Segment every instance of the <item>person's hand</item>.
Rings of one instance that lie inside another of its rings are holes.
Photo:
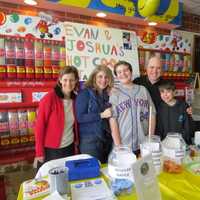
[[[103,111],[105,112],[100,113],[100,115],[102,119],[105,118],[110,118],[112,115],[112,109],[110,108],[108,108]]]
[[[37,168],[38,162],[43,163],[44,161],[44,157],[35,157],[34,159],[33,168]]]
[[[189,115],[192,115],[192,107],[191,106],[187,108],[186,111]]]

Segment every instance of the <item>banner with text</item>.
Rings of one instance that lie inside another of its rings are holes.
[[[94,26],[85,24],[66,22],[64,22],[64,32],[66,44],[66,65],[73,65],[78,68],[80,75],[80,79],[83,81],[87,80],[89,75],[97,65],[106,65],[112,70],[115,63],[120,60],[124,60],[128,62],[132,65],[133,69],[133,77],[139,76],[139,68],[137,46],[137,37],[135,32],[105,27]]]

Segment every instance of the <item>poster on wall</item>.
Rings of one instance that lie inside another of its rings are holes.
[[[43,12],[38,12],[38,16],[34,16],[20,15],[21,14],[13,13],[8,15],[4,14],[6,13],[0,12],[0,34],[5,35],[28,37],[53,40],[62,40],[62,31],[61,26],[62,28],[62,22],[59,21],[54,17],[47,13]]]
[[[64,22],[64,28],[66,51],[66,64],[70,65],[74,65],[79,70],[81,81],[87,80],[89,75],[96,66],[102,64],[108,66],[112,70],[115,63],[121,60],[127,61],[132,65],[133,69],[133,76],[135,77],[139,76],[139,65],[138,60],[137,41],[137,37],[135,32],[119,29],[110,28],[106,27],[101,27],[78,23]]]
[[[142,31],[138,31],[138,47],[147,49],[151,49],[164,51],[171,52],[188,53],[188,54],[192,53],[192,51],[193,35],[190,33],[186,34],[186,32],[177,30],[172,30],[170,34],[159,34],[159,33],[155,31],[141,30]]]

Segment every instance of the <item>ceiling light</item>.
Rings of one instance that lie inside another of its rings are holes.
[[[95,15],[98,17],[99,17],[103,18],[107,16],[106,13],[100,12]]]
[[[30,5],[37,5],[37,2],[34,0],[24,0],[24,3]]]
[[[156,26],[157,24],[157,22],[155,22],[151,21],[153,22],[148,22],[148,25],[151,26]]]

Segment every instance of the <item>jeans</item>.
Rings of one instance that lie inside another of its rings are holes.
[[[103,140],[103,141],[96,137],[91,135],[89,136],[85,136],[80,138],[80,149],[81,153],[86,154],[88,154],[96,158],[102,163],[106,163],[108,159],[108,156],[112,148],[112,140]]]
[[[49,161],[50,160],[62,158],[74,155],[74,145],[72,142],[72,144],[66,147],[62,148],[55,149],[51,148],[46,148],[45,146],[45,162]]]
[[[67,147],[54,149],[55,148],[49,148],[45,147],[44,152],[45,150],[45,158],[44,162],[38,162],[37,165],[37,169],[38,171],[40,167],[46,162],[51,160],[56,159],[62,158],[74,155],[74,143],[73,143],[68,146]]]

